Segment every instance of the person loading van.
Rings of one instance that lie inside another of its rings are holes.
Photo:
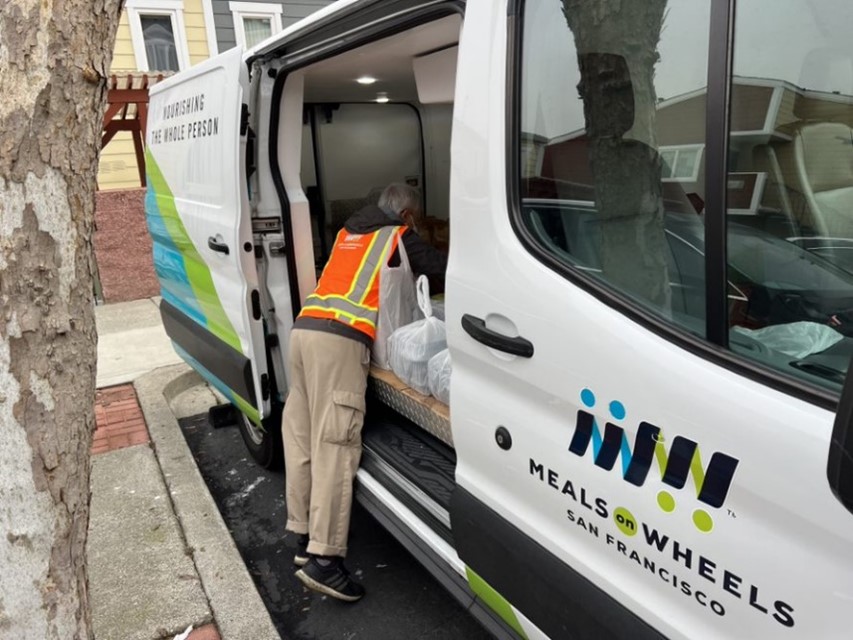
[[[351,603],[363,597],[365,589],[351,578],[342,561],[346,553],[352,502],[352,484],[361,456],[361,437],[370,354],[378,318],[380,269],[383,263],[399,264],[398,242],[402,240],[413,272],[443,280],[448,258],[422,240],[415,230],[421,215],[419,192],[405,185],[392,183],[384,190],[376,206],[371,204],[351,216],[339,233],[326,266],[313,293],[308,296],[291,332],[289,360],[291,383],[283,414],[283,433],[286,473],[287,529],[300,535],[294,563],[301,568],[295,574],[308,588]]]

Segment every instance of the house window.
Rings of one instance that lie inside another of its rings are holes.
[[[174,32],[170,16],[158,15],[142,15],[140,18],[146,55],[149,67],[154,70],[164,70],[176,71],[180,70],[177,54],[177,48],[174,37]]]
[[[237,45],[247,49],[253,47],[282,29],[281,19],[282,9],[281,4],[270,4],[255,2],[229,2],[229,8],[232,13]]]
[[[705,145],[688,145],[684,146],[665,146],[658,148],[662,161],[662,182],[696,182],[698,178],[702,152]]]
[[[179,71],[190,67],[183,17],[183,0],[128,0],[126,5],[133,46],[138,68],[142,71]]]

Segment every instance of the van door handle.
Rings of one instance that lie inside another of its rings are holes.
[[[210,236],[207,241],[208,246],[211,250],[228,255],[230,252],[228,245],[223,242],[218,241],[215,237]]]
[[[503,352],[530,359],[534,353],[534,346],[530,341],[520,336],[514,337],[507,336],[487,328],[483,319],[468,314],[464,314],[461,321],[463,329],[474,339],[488,347]]]

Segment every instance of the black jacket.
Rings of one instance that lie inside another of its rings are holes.
[[[407,229],[402,236],[408,258],[413,271],[417,275],[426,275],[430,277],[430,284],[433,285],[433,280],[439,280],[443,292],[443,281],[447,266],[447,255],[434,248],[426,242],[412,229]],[[361,234],[372,233],[385,226],[401,225],[402,221],[398,217],[393,218],[377,206],[373,205],[368,205],[351,216],[344,225],[347,232]],[[396,252],[390,259],[389,264],[396,267],[399,263],[399,256]],[[431,287],[431,292],[436,293],[441,291],[434,291]]]
[[[407,229],[402,237],[412,271],[417,275],[427,275],[430,281],[430,293],[441,293],[444,289],[444,278],[447,265],[447,256],[430,245],[411,229]],[[345,224],[346,232],[364,234],[375,232],[385,226],[402,226],[402,221],[397,217],[392,217],[375,205],[368,205],[351,216]],[[322,331],[354,339],[372,348],[372,341],[366,334],[348,325],[334,320],[306,317],[298,317],[294,324],[294,329],[304,329]],[[399,265],[399,252],[395,252],[389,260],[390,267]]]

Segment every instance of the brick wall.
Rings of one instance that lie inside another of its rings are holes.
[[[99,191],[96,196],[94,247],[104,298],[107,303],[134,300],[159,295],[159,285],[153,268],[151,240],[146,225],[144,211],[144,189]]]

